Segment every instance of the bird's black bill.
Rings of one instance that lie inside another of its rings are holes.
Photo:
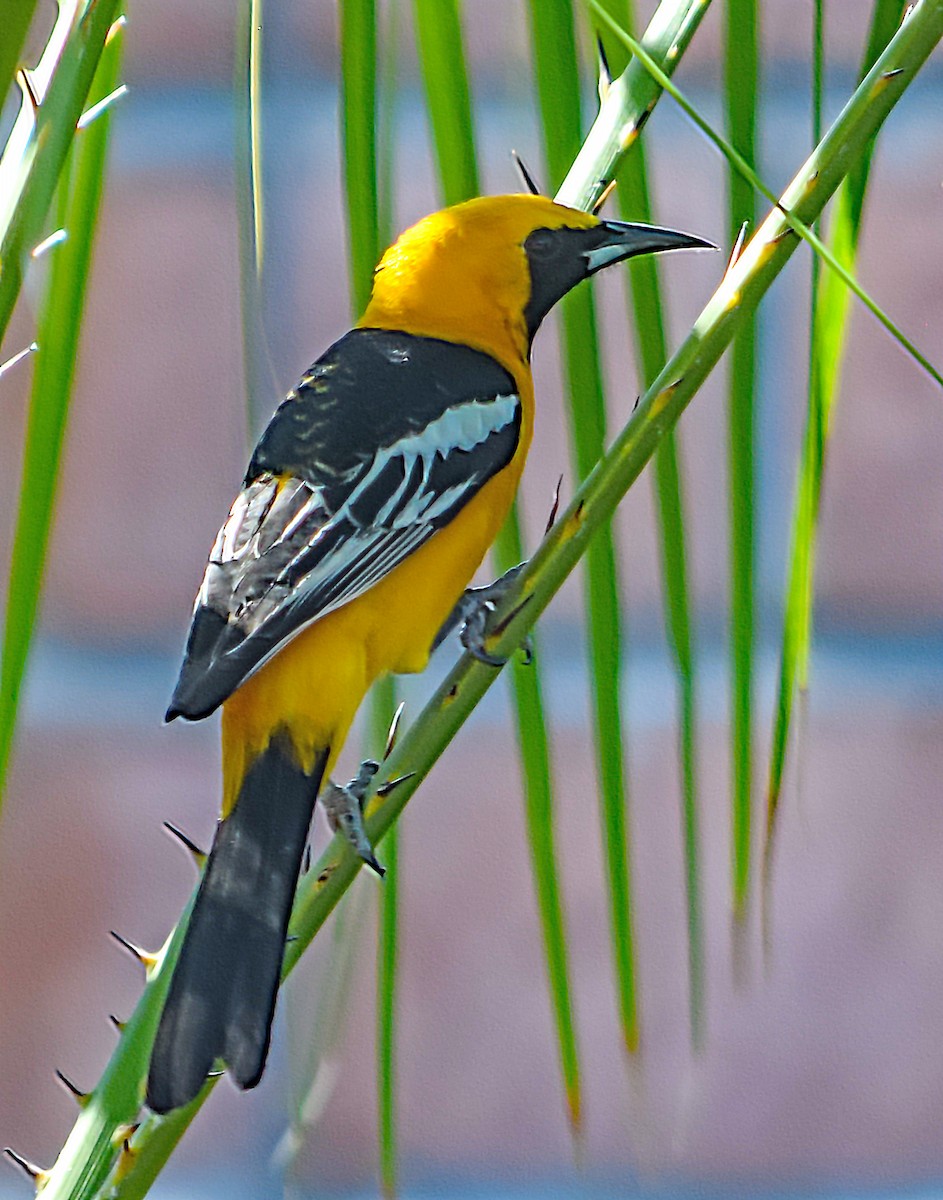
[[[589,227],[539,228],[523,242],[530,272],[531,294],[524,313],[529,334],[533,338],[542,320],[557,301],[578,283],[608,266],[639,255],[682,249],[715,248],[712,243],[694,235],[662,227],[614,221],[601,221]]]
[[[595,236],[596,245],[585,249],[583,253],[590,275],[607,266],[639,255],[684,249],[717,249],[714,244],[697,236],[673,229],[641,224],[612,221],[604,221],[587,233]]]

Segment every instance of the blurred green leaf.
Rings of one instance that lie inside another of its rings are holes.
[[[234,157],[235,193],[239,246],[241,323],[247,442],[254,445],[259,426],[267,419],[272,402],[279,393],[277,374],[271,361],[266,333],[263,280],[265,255],[262,146],[262,66],[261,37],[263,25],[263,0],[240,0],[236,26],[234,65],[235,150]]]
[[[85,4],[68,4],[63,0],[53,33],[36,70],[30,74],[34,87],[44,87],[37,110],[25,99],[0,161],[0,343],[4,335],[22,282],[24,269],[30,254],[42,237],[44,223],[79,120],[89,104],[89,93],[101,53],[120,6],[120,0],[90,0]]]
[[[60,181],[57,219],[67,238],[49,250],[49,276],[38,320],[33,372],[3,631],[3,653],[0,665],[0,802],[10,759],[22,686],[37,616],[49,538],[57,495],[61,452],[67,421],[103,182],[111,110],[107,109],[76,136],[72,169]],[[38,235],[45,215],[44,190],[60,167],[42,158],[39,150],[8,232],[12,245],[10,262],[4,257],[0,291],[12,306],[21,272],[18,256]],[[117,83],[122,39],[117,30],[102,55],[91,89],[75,87],[70,99],[93,104],[113,94]],[[48,131],[44,147],[56,142],[68,149],[75,120],[64,135],[48,113],[41,126]],[[55,111],[58,122],[73,120],[64,96]],[[106,35],[109,25],[88,24],[88,38]],[[70,45],[66,47],[59,70],[76,56]],[[51,103],[60,77],[57,73],[42,110]],[[39,206],[44,213],[24,213],[24,207]],[[89,49],[84,65],[93,58]]]
[[[521,761],[529,839],[566,1100],[571,1123],[578,1124],[581,1108],[579,1064],[572,1010],[564,916],[555,848],[552,771],[539,666],[539,652],[535,641],[535,660],[528,669],[513,668],[511,683]],[[477,196],[480,189],[473,118],[461,29],[455,0],[414,0],[421,62],[443,197],[448,205]],[[518,508],[516,504],[496,541],[492,557],[499,575],[522,560],[524,552]]]
[[[755,571],[756,544],[754,502],[756,492],[755,453],[757,330],[755,316],[744,321],[732,346],[728,376],[728,478],[730,514],[729,636],[730,642],[732,795],[731,800],[732,899],[734,918],[742,925],[746,915],[750,891],[753,761],[753,700],[756,614]],[[756,131],[759,107],[759,33],[757,0],[726,0],[724,72],[727,125],[732,146],[752,168],[756,162]],[[754,189],[731,162],[728,171],[728,226],[731,245],[736,243],[741,228],[753,229],[757,217]]]
[[[682,473],[677,430],[668,431],[654,458],[654,478],[667,638],[673,655],[678,687],[679,713],[679,741],[688,946],[689,1006],[692,1043],[697,1048],[702,1044],[704,1001],[702,908],[700,894],[699,833],[696,773],[697,740],[695,694],[695,663],[689,590]],[[644,384],[650,383],[664,366],[668,353],[658,255],[651,255],[631,260],[627,266],[634,319],[630,325]],[[622,219],[655,224],[643,138],[634,142],[619,171],[616,195]],[[605,7],[616,22],[631,32],[635,24],[630,0],[611,0]],[[617,76],[629,65],[627,51],[610,36],[604,43],[610,67]]]
[[[847,332],[851,292],[834,272],[813,272],[813,313],[810,343],[809,406],[793,512],[791,545],[783,627],[780,670],[767,788],[763,862],[764,914],[767,910],[772,854],[796,689],[807,687],[812,624],[816,543],[823,474],[832,414],[837,397]],[[875,141],[873,137],[837,192],[827,240],[834,256],[850,273],[854,268]],[[859,78],[863,79],[896,31],[904,9],[901,0],[876,0]],[[819,92],[822,85],[820,66],[815,72]],[[815,62],[821,61],[821,49],[816,48]]]
[[[621,702],[622,650],[622,612],[615,542],[610,524],[601,529],[589,548],[583,574],[589,666],[593,706],[591,718],[596,754],[608,890],[609,913],[622,1037],[631,1052],[639,1046],[639,1027],[626,782],[623,757],[624,725]],[[567,0],[551,5],[531,0],[529,9],[546,169],[552,181],[562,180],[579,150],[582,130],[579,75],[572,4]],[[568,295],[559,308],[571,454],[577,480],[584,480],[601,456],[606,440],[606,417],[594,296],[589,286]]]
[[[591,7],[605,23],[632,51],[657,83],[670,94],[694,123],[731,163],[744,179],[749,180],[753,188],[773,204],[779,203],[776,195],[762,180],[742,155],[718,133],[679,89],[645,47],[616,25],[602,8],[598,0],[588,0]],[[904,333],[813,230],[799,218],[793,209],[784,213],[790,232],[808,243],[815,252],[878,320],[905,351],[937,384],[943,387],[943,375]],[[905,68],[895,68],[876,83],[872,99],[877,100],[881,92],[891,85]]]

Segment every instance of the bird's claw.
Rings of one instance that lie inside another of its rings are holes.
[[[527,563],[520,563],[506,572],[491,584],[481,587],[467,589],[459,600],[436,639],[435,647],[457,626],[461,626],[460,639],[462,646],[478,660],[499,669],[506,664],[507,659],[493,655],[486,648],[486,640],[501,633],[531,597],[527,597],[504,620],[495,624],[492,620],[497,603],[505,596]],[[529,635],[522,643],[525,666],[533,661],[533,648]]]
[[[360,766],[357,776],[346,785],[342,787],[329,780],[322,791],[320,799],[332,831],[340,833],[362,860],[382,878],[386,871],[378,861],[364,827],[363,814],[364,796],[373,778],[379,770],[379,764],[374,760],[365,760]]]

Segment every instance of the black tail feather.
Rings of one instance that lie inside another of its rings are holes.
[[[250,767],[232,812],[218,827],[159,1024],[149,1069],[147,1104],[160,1114],[188,1103],[198,1094],[217,1057],[224,1060],[236,1082],[245,1089],[256,1086],[264,1069],[281,970],[287,926],[312,812],[327,759],[326,750],[308,775],[298,765],[286,737],[276,737]]]

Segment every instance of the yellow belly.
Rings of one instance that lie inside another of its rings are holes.
[[[326,776],[331,771],[363,697],[375,679],[386,673],[420,672],[426,667],[434,638],[477,569],[505,519],[517,488],[526,447],[525,437],[513,462],[484,486],[455,519],[363,595],[317,621],[297,635],[224,703],[222,715],[223,757],[223,816],[231,810],[246,771],[277,730],[287,730],[303,769],[311,770],[319,752],[330,746]]]

